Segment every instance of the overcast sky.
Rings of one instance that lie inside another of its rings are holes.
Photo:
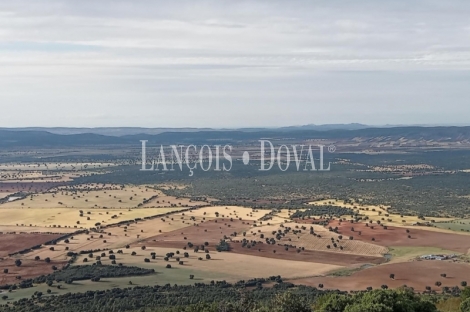
[[[181,127],[226,127],[271,126],[359,122],[369,124],[470,124],[470,0],[440,0],[418,1],[403,0],[305,1],[234,1],[133,1],[79,0],[44,1],[0,0],[0,127],[51,126],[95,127],[102,126]]]

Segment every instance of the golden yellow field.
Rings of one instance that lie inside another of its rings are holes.
[[[72,228],[77,227],[77,229],[84,228],[94,227],[97,222],[103,225],[119,222],[125,220],[129,220],[151,216],[179,210],[184,208],[179,207],[167,208],[146,208],[124,209],[102,209],[94,208],[83,209],[83,216],[80,218],[80,209],[66,208],[0,208],[0,214],[1,216],[0,225],[11,225],[42,227],[68,227]]]
[[[249,208],[237,206],[215,206],[211,207],[207,207],[195,210],[189,215],[197,217],[215,218],[217,212],[222,219],[224,217],[229,218],[241,218],[245,220],[257,220],[267,214],[270,210],[261,210],[263,209],[256,210]]]
[[[304,211],[307,209],[298,209],[294,210],[293,208],[290,212],[288,209],[281,209],[281,211],[276,213],[277,216],[281,218],[288,219],[290,219],[291,214],[292,214],[296,211]]]
[[[308,204],[315,205],[328,205],[328,204],[342,207],[350,209],[362,215],[368,216],[370,220],[375,222],[380,221],[387,225],[390,225],[402,227],[408,227],[413,225],[413,223],[420,222],[424,222],[434,220],[437,222],[446,221],[451,221],[456,218],[444,218],[438,217],[428,218],[424,221],[418,218],[418,216],[401,216],[397,214],[390,213],[386,210],[390,207],[384,206],[364,205],[360,205],[346,204],[342,201],[340,201],[333,199],[326,200],[311,202]],[[436,228],[426,227],[427,230],[433,230]],[[345,218],[349,220],[350,216],[343,216]],[[383,217],[386,220],[382,220]],[[390,216],[385,216],[387,214]]]
[[[58,260],[65,260],[68,251],[73,251],[77,252],[82,250],[103,249],[107,248],[112,249],[124,248],[126,245],[135,243],[142,240],[193,225],[194,221],[190,221],[190,216],[182,217],[186,220],[182,220],[173,213],[163,220],[159,218],[135,222],[128,225],[115,226],[103,229],[101,233],[89,231],[89,235],[85,233],[73,236],[69,243],[61,241],[54,245],[54,251],[50,251],[48,248],[44,247],[27,254],[26,257],[33,260],[36,255],[42,258],[48,257]],[[158,211],[165,209],[152,209]],[[133,218],[122,218],[128,220]],[[69,246],[69,250],[64,249]]]
[[[286,227],[290,227],[291,229],[278,243],[292,245],[298,248],[303,247],[308,250],[312,250],[334,252],[349,254],[380,257],[384,254],[388,252],[388,248],[365,242],[356,240],[350,240],[346,237],[339,239],[339,235],[333,232],[331,232],[322,226],[318,225],[303,224],[292,222],[286,222],[282,228],[279,224],[257,226],[252,228],[246,235],[247,239],[260,239],[260,234],[264,234],[264,239],[268,238],[272,238],[276,239],[272,233],[279,230],[283,231]],[[310,233],[310,226],[312,226],[315,233],[321,235],[320,239]],[[334,239],[338,247],[334,249],[332,238]],[[293,235],[293,230],[300,230],[301,232]],[[343,250],[340,250],[339,246],[343,246]],[[326,247],[330,244],[330,248]]]
[[[153,199],[147,203],[142,206],[142,207],[147,208],[153,208],[168,207],[172,205],[176,205],[180,207],[182,206],[185,207],[190,206],[188,207],[196,206],[205,205],[209,204],[207,202],[197,201],[192,201],[191,199],[187,198],[177,198],[172,196],[168,196],[166,195],[162,192],[158,190],[155,192],[157,192],[158,198]]]
[[[104,190],[96,190],[86,191],[87,190],[76,191],[58,190],[57,193],[44,193],[36,194],[24,199],[3,204],[0,208],[75,208],[79,209],[94,208],[129,208],[136,207],[146,199],[159,194],[157,190],[126,186],[122,189]]]
[[[0,232],[3,233],[60,233],[58,234],[71,233],[72,233],[78,230],[74,228],[65,228],[63,227],[59,228],[55,228],[42,226],[33,227],[27,226],[5,225],[0,225]]]
[[[215,213],[220,211],[219,216],[231,217],[235,218],[242,217],[246,220],[255,220],[255,215],[263,216],[267,211],[253,212],[251,208],[247,208],[231,206],[226,209],[221,207],[208,207],[181,212],[175,210],[182,208],[143,208],[127,210],[123,209],[110,210],[96,209],[84,210],[84,218],[91,217],[87,224],[80,225],[86,228],[93,227],[96,222],[100,222],[104,226],[110,223],[115,223],[125,220],[132,220],[139,217],[138,212],[149,212],[149,215],[162,214],[169,212],[175,211],[175,212],[164,217],[147,220],[141,220],[135,223],[131,223],[102,229],[102,233],[91,232],[88,234],[81,234],[77,235],[67,243],[62,241],[54,246],[55,251],[51,251],[47,248],[42,248],[27,254],[27,258],[33,258],[37,255],[42,258],[47,257],[58,260],[65,260],[67,251],[77,251],[93,249],[118,248],[123,248],[128,244],[133,244],[140,241],[169,232],[185,228],[201,222],[211,220],[216,217]],[[63,216],[68,216],[69,222],[73,228],[73,223],[80,214],[74,209],[63,208],[49,209],[26,209],[25,207],[24,211],[35,211],[37,218],[41,211],[55,211],[57,215],[53,217],[48,218],[43,222],[53,222],[53,220],[67,220]],[[118,218],[108,222],[102,222],[104,218],[109,218],[112,216],[111,211],[123,213]],[[17,212],[22,209],[2,209],[5,211]],[[25,215],[20,213],[18,216],[12,215],[12,218],[16,219]],[[57,227],[53,230],[60,230]],[[69,246],[69,250],[64,248]],[[90,211],[91,215],[86,214]],[[108,215],[104,214],[109,211]],[[60,216],[57,212],[61,212]],[[268,223],[264,220],[264,224]]]
[[[211,272],[232,273],[236,276],[236,280],[253,278],[253,276],[264,277],[268,277],[274,275],[280,275],[284,278],[294,278],[323,275],[331,271],[341,269],[341,266],[308,262],[275,259],[231,253],[217,252],[210,253],[211,259],[206,261],[205,253],[201,252],[196,253],[192,250],[188,251],[190,258],[183,258],[184,250],[179,249],[181,255],[175,255],[174,258],[179,256],[184,263],[181,267],[173,258],[166,262],[161,257],[170,252],[176,252],[177,249],[153,247],[150,247],[145,250],[138,248],[123,249],[124,254],[116,254],[116,261],[125,265],[137,265],[141,267],[153,268],[157,271],[163,270],[167,264],[172,265],[172,269],[185,268],[190,268],[193,270]],[[145,263],[144,258],[151,258],[150,253],[155,251],[157,255],[157,260],[150,260],[150,263]],[[77,260],[76,264],[79,265],[83,264],[83,259],[89,255],[82,255]],[[106,257],[102,259],[103,264],[110,264],[111,261]],[[133,251],[138,254],[135,256],[130,256]],[[200,256],[204,260],[197,260]],[[236,267],[236,271],[232,270]]]
[[[298,247],[303,247],[309,250],[313,250],[333,252],[344,254],[348,254],[370,256],[380,257],[388,252],[388,248],[381,246],[357,240],[350,240],[346,237],[340,240],[334,233],[329,233],[324,235],[320,238],[315,237],[307,232],[299,235],[290,234],[286,235],[287,239],[291,239],[289,243]],[[334,238],[338,248],[334,248],[331,238]],[[340,250],[339,246],[343,246],[343,250]],[[283,243],[287,243],[284,239]],[[330,244],[330,248],[326,247]]]

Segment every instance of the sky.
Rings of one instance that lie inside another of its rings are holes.
[[[129,127],[271,127],[308,124],[361,123],[373,125],[396,124],[470,124],[470,0],[430,0],[426,1],[400,0],[342,0],[320,1],[313,0],[187,1],[52,0],[47,1],[1,0],[0,5],[0,127]]]

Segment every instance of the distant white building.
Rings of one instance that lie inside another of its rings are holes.
[[[439,260],[439,261],[451,259],[456,257],[456,255],[455,254],[447,255],[434,255],[430,254],[432,255],[426,255],[420,256],[420,259],[425,260]]]

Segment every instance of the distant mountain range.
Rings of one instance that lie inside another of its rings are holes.
[[[21,131],[43,131],[55,134],[68,135],[89,133],[110,136],[115,136],[119,137],[129,135],[145,134],[154,135],[167,132],[189,132],[212,131],[238,131],[247,132],[270,131],[283,131],[310,130],[323,131],[340,129],[349,130],[355,130],[359,129],[370,128],[371,126],[355,123],[349,124],[336,124],[316,125],[312,124],[308,125],[294,126],[275,128],[236,128],[232,129],[226,128],[154,128],[128,127],[108,127],[86,128],[53,127],[34,127],[12,128],[0,128],[0,130]]]
[[[1,130],[32,132],[37,131],[42,131],[54,134],[66,135],[85,134],[94,134],[119,137],[125,136],[142,134],[155,135],[168,132],[179,132],[186,133],[208,131],[212,132],[217,131],[225,131],[255,132],[270,131],[279,132],[302,131],[308,130],[319,131],[344,130],[357,130],[371,128],[394,128],[398,127],[402,128],[413,127],[452,127],[452,125],[390,125],[374,126],[357,123],[351,123],[347,124],[327,124],[317,125],[313,124],[282,127],[237,128],[194,128],[190,127],[182,128],[167,128],[121,127],[103,127],[87,128],[83,127],[79,128],[67,127],[32,127],[10,128],[0,128]],[[458,125],[461,126],[470,126],[470,125]]]
[[[195,129],[191,128],[169,129],[164,128],[156,129],[147,129],[151,133],[146,133],[146,128],[93,128],[93,130],[100,133],[86,133],[80,132],[91,130],[86,128],[79,129],[73,128],[33,128],[11,129],[0,129],[0,147],[38,147],[97,146],[126,144],[139,145],[141,140],[147,140],[151,143],[164,144],[234,144],[266,138],[277,140],[306,140],[310,139],[353,140],[397,141],[403,139],[436,142],[470,142],[470,127],[394,127],[372,128],[357,124],[349,125],[334,125],[290,127],[271,129],[238,129],[234,130],[220,129]],[[58,133],[52,133],[50,129],[55,129]],[[114,133],[106,135],[101,133]]]
[[[66,135],[85,134],[94,134],[121,137],[119,136],[142,134],[150,134],[154,135],[166,132],[186,132],[209,131],[213,131],[216,129],[206,128],[151,128],[129,127],[108,127],[86,128],[79,128],[57,127],[26,127],[22,128],[0,128],[0,130],[21,131],[27,132],[40,131],[46,132],[54,134]]]

